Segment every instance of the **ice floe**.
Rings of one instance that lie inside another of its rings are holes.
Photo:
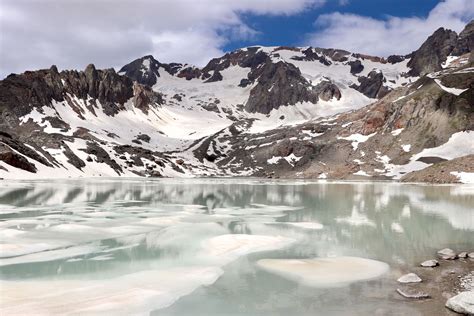
[[[390,267],[386,263],[374,260],[356,257],[335,257],[331,258],[295,259],[262,259],[257,262],[257,266],[271,273],[276,274],[282,277],[302,284],[308,286],[326,288],[343,286],[358,281],[369,280],[380,277],[388,271]]]

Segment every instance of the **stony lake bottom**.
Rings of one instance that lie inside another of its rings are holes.
[[[201,315],[363,315],[369,314],[422,315],[416,306],[402,303],[395,291],[397,277],[407,268],[432,257],[441,248],[474,249],[474,186],[464,185],[441,186],[375,182],[272,181],[253,179],[159,179],[81,179],[75,180],[0,181],[0,315],[14,314]]]

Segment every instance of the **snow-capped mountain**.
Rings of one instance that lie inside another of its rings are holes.
[[[440,28],[416,51],[406,56],[375,57],[334,49],[287,47],[247,47],[213,59],[203,68],[177,63],[163,64],[151,56],[142,57],[124,66],[117,73],[112,69],[98,70],[91,64],[83,71],[58,71],[56,67],[10,76],[0,82],[0,178],[35,178],[105,176],[259,176],[276,177],[349,178],[367,177],[449,182],[466,179],[474,170],[474,117],[473,74],[474,21],[459,34]],[[447,173],[442,175],[435,167],[441,165]]]

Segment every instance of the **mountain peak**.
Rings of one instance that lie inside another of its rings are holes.
[[[160,77],[159,69],[162,64],[155,59],[152,55],[147,55],[133,61],[130,63],[124,66],[119,70],[119,74],[122,74],[138,82],[149,86],[153,86],[156,82],[156,77]]]
[[[456,46],[458,39],[457,33],[451,30],[441,27],[436,30],[421,46],[418,50],[414,52],[412,58],[408,64],[411,69],[410,75],[417,76],[424,75],[428,73],[438,71],[442,69],[441,65],[451,53]]]

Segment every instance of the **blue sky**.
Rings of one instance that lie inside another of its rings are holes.
[[[380,19],[384,19],[388,16],[407,17],[426,17],[429,13],[440,1],[436,0],[351,0],[342,5],[337,1],[332,0],[320,7],[312,8],[299,14],[290,16],[275,16],[248,14],[242,15],[243,21],[254,29],[260,32],[256,38],[251,40],[232,40],[224,46],[224,50],[229,51],[245,46],[253,45],[276,46],[284,45],[293,46],[304,45],[306,39],[307,33],[319,30],[314,24],[314,22],[320,14],[336,12],[350,13]]]
[[[424,40],[438,28],[443,27],[460,32],[468,22],[474,18],[474,0],[240,0],[0,0],[0,47],[5,49],[0,49],[0,76],[57,65],[59,69],[83,69],[91,62],[99,68],[120,67],[137,58],[151,54],[161,62],[177,62],[203,66],[212,58],[221,56],[227,51],[251,45],[294,46],[311,46],[346,49],[350,51],[380,56],[409,53],[418,48]]]
[[[296,15],[288,16],[266,16],[251,14],[246,14],[242,15],[243,21],[254,29],[260,32],[256,38],[251,40],[235,40],[231,41],[224,46],[224,50],[229,51],[245,46],[255,45],[274,46],[286,45],[293,46],[304,45],[307,33],[318,30],[314,23],[318,16],[322,14],[336,12],[351,13],[379,19],[383,19],[388,16],[407,17],[426,17],[431,10],[438,4],[439,0],[350,0],[345,5],[341,5],[338,1],[331,1],[320,7],[313,8]]]

